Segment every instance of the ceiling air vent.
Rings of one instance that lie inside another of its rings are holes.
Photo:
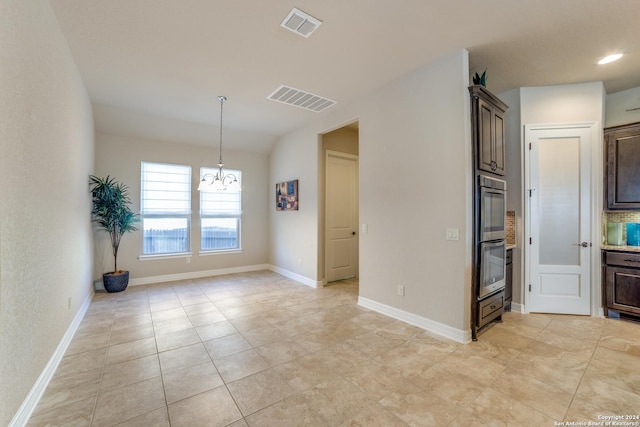
[[[296,33],[304,37],[309,37],[322,23],[321,21],[296,8],[293,8],[286,18],[282,22],[280,26]]]
[[[268,99],[305,109],[316,112],[322,111],[337,103],[335,101],[307,92],[283,85],[282,85],[267,97]]]

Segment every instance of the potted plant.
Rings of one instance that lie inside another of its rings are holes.
[[[109,233],[114,261],[114,271],[103,274],[103,283],[107,292],[119,292],[125,290],[128,284],[129,276],[129,271],[118,270],[117,263],[117,256],[121,238],[125,233],[138,230],[136,226],[140,217],[130,209],[131,202],[128,193],[128,186],[110,177],[102,178],[90,174],[89,178],[90,190],[92,197],[92,221],[98,224],[99,228]]]

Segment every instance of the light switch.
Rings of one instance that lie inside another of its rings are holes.
[[[446,232],[446,240],[455,241],[459,240],[459,229],[447,229]]]
[[[361,230],[362,234],[367,234],[368,232],[368,224],[363,223],[362,225],[361,223]]]

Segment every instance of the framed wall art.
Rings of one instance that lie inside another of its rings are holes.
[[[298,210],[299,206],[298,201],[298,180],[292,180],[290,181],[282,182],[276,184],[276,211]]]

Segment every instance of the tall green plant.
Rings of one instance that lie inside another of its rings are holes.
[[[123,234],[137,230],[136,224],[139,222],[139,216],[132,211],[130,206],[131,204],[128,193],[128,187],[123,183],[117,181],[109,176],[102,178],[90,174],[89,178],[90,190],[92,197],[92,221],[98,224],[100,228],[109,234],[114,258],[114,272],[118,272],[117,265],[117,256],[121,238]]]

